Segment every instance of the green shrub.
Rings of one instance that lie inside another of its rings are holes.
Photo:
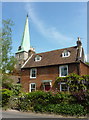
[[[53,113],[54,112],[55,104],[51,104],[43,106],[40,104],[36,104],[34,107],[34,111],[36,112],[40,112]]]
[[[66,92],[67,93],[61,92],[58,93],[53,96],[53,99],[51,103],[55,104],[64,103],[69,103],[75,101],[72,95],[71,94]]]
[[[78,92],[78,94],[59,92],[61,93],[54,94],[51,92],[47,92],[39,91],[28,93],[23,93],[19,91],[20,89],[18,88],[13,91],[6,89],[1,90],[0,93],[1,95],[2,93],[2,107],[7,106],[12,109],[15,109],[23,111],[29,111],[31,110],[37,112],[42,112],[51,113],[67,115],[78,115],[76,116],[82,115],[86,115],[84,114],[88,113],[89,105],[89,91],[85,91],[81,96]]]
[[[0,89],[0,93],[2,96],[2,107],[7,106],[10,98],[13,94],[14,93],[10,90],[6,89],[2,89],[1,91]]]
[[[64,104],[60,103],[62,104],[50,104],[46,106],[42,106],[41,104],[36,104],[34,107],[34,111],[37,112],[43,112],[52,113],[64,115],[68,115],[73,116],[73,115],[77,116],[86,115],[86,111],[82,105],[78,104]]]
[[[17,96],[21,93],[21,86],[22,88],[21,84],[14,84],[11,89],[12,90],[14,95]]]
[[[50,92],[36,91],[37,92],[28,93],[28,100],[29,98],[33,106],[36,104],[40,104],[45,105],[49,104],[52,98],[52,94]]]
[[[37,112],[45,112],[44,106],[41,105],[41,104],[38,104],[34,105],[34,111]]]
[[[30,99],[28,98],[28,94],[24,93],[20,96],[19,95],[18,101],[19,99],[18,105],[18,109],[23,111],[27,111],[32,110],[31,103]]]
[[[45,108],[45,112],[52,113],[54,113],[55,104],[50,104],[44,107]]]
[[[54,113],[59,114],[57,113],[65,115],[71,115],[71,116],[75,115],[80,116],[81,115],[85,115],[86,113],[86,111],[82,105],[78,104],[57,104],[54,109]]]

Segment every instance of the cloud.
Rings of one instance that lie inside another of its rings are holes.
[[[40,33],[45,37],[53,42],[57,41],[55,42],[58,43],[64,44],[63,41],[67,43],[68,43],[69,40],[71,44],[71,41],[74,39],[69,37],[68,37],[57,30],[57,28],[53,26],[49,27],[44,21],[39,18],[38,17],[36,11],[34,11],[34,9],[31,4],[26,4],[25,8],[27,12],[28,13],[30,18],[37,28]]]

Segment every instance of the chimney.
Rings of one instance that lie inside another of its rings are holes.
[[[32,56],[31,55],[36,53],[34,48],[31,47],[29,51],[28,52],[28,57]]]
[[[77,60],[79,61],[80,60],[84,61],[84,53],[81,41],[80,37],[78,37],[77,44]]]
[[[77,42],[77,47],[83,46],[82,45],[81,40],[79,36]]]

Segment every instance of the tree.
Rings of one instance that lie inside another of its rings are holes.
[[[16,60],[14,56],[13,56],[11,52],[12,48],[12,31],[11,27],[13,26],[13,20],[12,22],[9,18],[8,20],[2,20],[2,32],[0,34],[0,40],[1,38],[0,43],[0,61],[2,58],[2,62],[0,62],[0,71],[2,71],[2,87],[3,85],[3,81],[4,83],[4,84],[10,80],[10,81],[12,80],[8,79],[8,77],[7,72],[9,74],[13,72],[15,64],[16,64]]]

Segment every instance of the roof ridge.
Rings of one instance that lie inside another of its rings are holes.
[[[37,55],[47,53],[60,50],[71,48],[77,47],[78,46],[73,46],[71,47],[70,47],[59,49],[49,51],[45,52],[38,53],[34,54]]]

